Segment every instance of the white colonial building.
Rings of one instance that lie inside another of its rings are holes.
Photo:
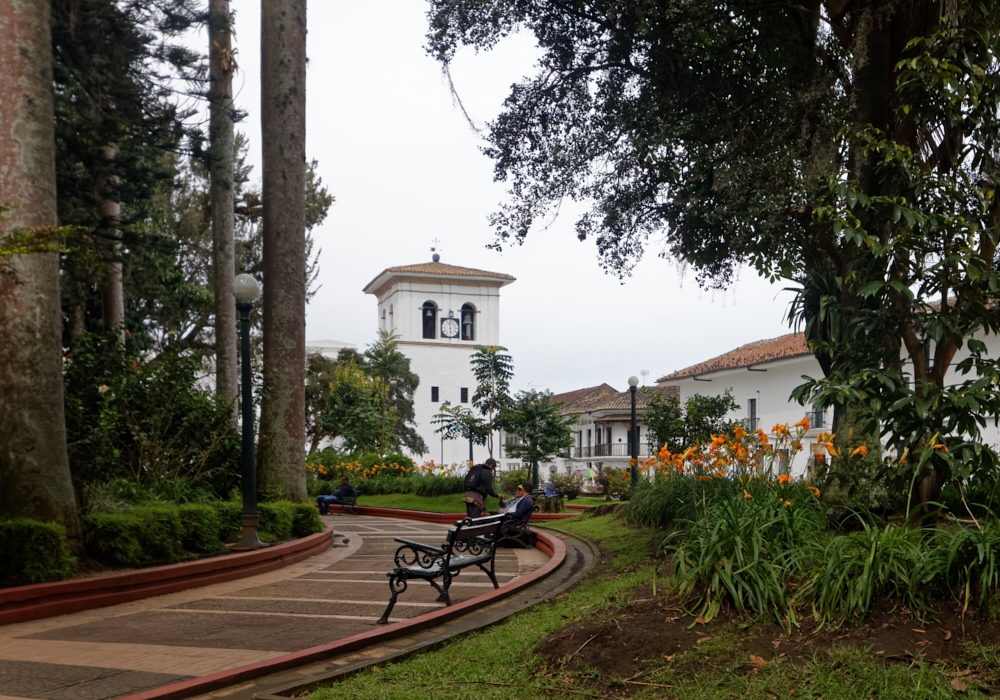
[[[411,360],[411,370],[421,379],[414,397],[416,428],[431,452],[423,457],[448,464],[462,462],[469,457],[469,445],[462,441],[442,441],[432,420],[445,404],[470,407],[476,385],[469,361],[477,345],[500,345],[499,324],[500,289],[516,280],[509,275],[441,263],[439,254],[434,254],[432,262],[386,268],[362,290],[377,297],[378,328],[399,336],[401,351]],[[488,455],[485,448],[477,446],[474,453],[475,462],[482,462]]]
[[[832,431],[832,409],[822,410],[802,406],[790,399],[792,391],[804,382],[803,376],[822,378],[823,372],[800,332],[749,343],[717,357],[666,375],[657,380],[657,385],[677,387],[682,404],[691,395],[720,396],[728,389],[740,407],[728,417],[746,421],[751,429],[761,428],[770,435],[776,424],[794,425],[807,416],[810,420],[811,429],[806,435],[804,447],[790,465],[790,472],[797,476],[805,473],[809,456],[819,434]],[[945,378],[947,384],[961,382],[964,378],[954,370],[956,364],[969,355],[963,348],[956,356]],[[1000,441],[1000,432],[993,421],[989,421],[982,437],[984,442],[996,446]],[[989,354],[994,356],[1000,349],[1000,338],[985,337]]]

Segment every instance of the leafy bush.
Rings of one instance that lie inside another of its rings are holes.
[[[203,553],[214,553],[226,550],[220,537],[222,527],[219,512],[215,507],[205,504],[185,504],[178,507],[178,512],[183,532],[182,546],[188,551]]]
[[[113,565],[140,566],[156,561],[176,562],[182,557],[184,533],[177,507],[161,506],[141,506],[128,513],[113,514],[101,513],[88,516],[84,519],[84,541],[87,554],[99,560]]]
[[[567,474],[556,474],[552,475],[551,479],[558,493],[562,495],[567,499],[574,499],[578,497],[583,487],[583,478],[579,473],[574,472]]]
[[[464,477],[446,476],[415,476],[408,477],[414,485],[414,495],[430,497],[435,496],[464,493]]]
[[[292,535],[295,537],[304,537],[324,530],[325,526],[320,517],[317,508],[311,504],[295,503],[292,528]]]
[[[160,479],[139,481],[129,478],[118,478],[103,482],[92,482],[84,485],[83,490],[84,509],[89,513],[122,513],[131,511],[135,505],[159,503],[164,504],[210,503],[216,499],[211,491],[205,488],[200,488],[183,479],[174,477]]]
[[[820,554],[817,570],[802,587],[796,598],[803,603],[810,602],[825,619],[837,619],[851,616],[862,617],[880,600],[904,601],[913,611],[927,610],[923,573],[927,572],[928,553],[923,544],[920,531],[911,528],[888,525],[880,527],[863,522],[863,530],[832,537]]]
[[[123,347],[114,334],[91,335],[77,344],[64,370],[66,427],[74,479],[79,492],[85,494],[87,484],[123,479],[157,488],[184,483],[202,486],[220,497],[239,482],[241,440],[233,424],[231,405],[200,390],[197,381],[201,368],[199,358],[175,352],[161,353],[153,362]],[[177,501],[180,494],[159,499]]]
[[[350,482],[354,487],[366,495],[383,495],[401,493],[411,493],[420,496],[434,496],[461,493],[464,489],[464,477],[455,477],[417,474],[410,474],[406,476],[381,475]],[[309,492],[311,496],[326,495],[330,494],[340,486],[340,480],[321,480],[311,481]]]
[[[921,582],[933,582],[936,591],[953,596],[965,611],[974,602],[986,615],[995,616],[1000,609],[1000,527],[996,516],[992,515],[983,524],[983,530],[963,527],[938,528],[935,533],[933,550]]]
[[[65,529],[56,523],[44,523],[27,519],[0,521],[0,587],[15,586],[63,580],[73,576],[77,569],[77,560],[69,554]]]
[[[512,494],[515,492],[517,485],[529,480],[528,468],[520,468],[497,473],[498,479],[499,487],[502,492]]]
[[[225,543],[229,543],[237,541],[240,537],[242,533],[242,523],[241,519],[242,509],[242,504],[237,491],[237,500],[221,501],[211,504],[218,514],[219,520],[219,539]]]
[[[260,516],[259,532],[261,540],[268,541],[278,541],[292,538],[293,525],[295,521],[295,504],[287,501],[277,501],[258,504]]]

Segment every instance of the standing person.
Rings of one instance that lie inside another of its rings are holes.
[[[493,471],[497,465],[493,458],[489,458],[482,464],[472,466],[465,478],[465,493],[462,500],[466,503],[467,517],[472,518],[480,517],[485,510],[485,503],[488,496],[497,497],[502,507],[504,500],[497,494],[493,487]]]
[[[329,512],[329,505],[338,503],[343,498],[355,495],[355,489],[349,483],[348,477],[344,476],[341,481],[341,485],[330,496],[321,495],[317,497],[317,503],[321,515],[327,515]]]

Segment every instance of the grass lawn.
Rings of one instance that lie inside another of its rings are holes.
[[[434,649],[412,655],[400,661],[371,668],[309,693],[311,700],[398,698],[515,699],[542,697],[582,697],[683,698],[687,700],[734,698],[769,700],[776,698],[864,698],[896,699],[980,696],[980,686],[991,687],[1000,680],[1000,655],[997,648],[971,645],[951,661],[929,662],[919,656],[891,661],[868,649],[834,644],[791,662],[778,657],[760,665],[750,663],[739,646],[766,624],[741,621],[710,623],[690,648],[669,658],[647,658],[625,678],[581,663],[581,649],[589,634],[578,634],[562,658],[545,657],[535,651],[540,642],[551,645],[568,631],[554,634],[563,627],[578,628],[599,623],[628,635],[630,626],[639,624],[628,612],[630,605],[648,604],[654,569],[651,543],[660,536],[652,532],[626,528],[614,515],[559,521],[559,529],[575,532],[599,542],[606,556],[580,584],[570,591],[486,629],[455,638]],[[632,650],[608,650],[631,664]],[[659,625],[658,619],[646,622],[646,627]]]
[[[461,494],[453,494],[429,497],[423,497],[412,494],[388,494],[386,495],[362,495],[357,502],[359,506],[394,508],[447,513],[465,513],[465,507]],[[606,502],[600,498],[578,498],[567,502],[572,504],[591,505],[599,505]],[[488,506],[491,510],[499,506],[495,499],[490,498]]]

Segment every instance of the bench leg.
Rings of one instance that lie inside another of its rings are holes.
[[[398,578],[394,575],[390,577],[389,582],[391,593],[391,597],[387,607],[383,614],[376,623],[379,624],[388,624],[389,620],[389,616],[395,605],[398,595],[406,590],[407,586],[407,582],[405,578]]]
[[[450,584],[450,577],[446,577],[444,589],[440,586],[432,579],[428,579],[428,581],[440,594],[435,602],[445,602],[446,607],[451,605],[450,597],[448,591]]]
[[[483,572],[487,574],[493,584],[496,590],[499,586],[493,570],[494,566],[493,565],[494,560],[490,560],[491,567],[488,569],[481,564],[476,564]]]

